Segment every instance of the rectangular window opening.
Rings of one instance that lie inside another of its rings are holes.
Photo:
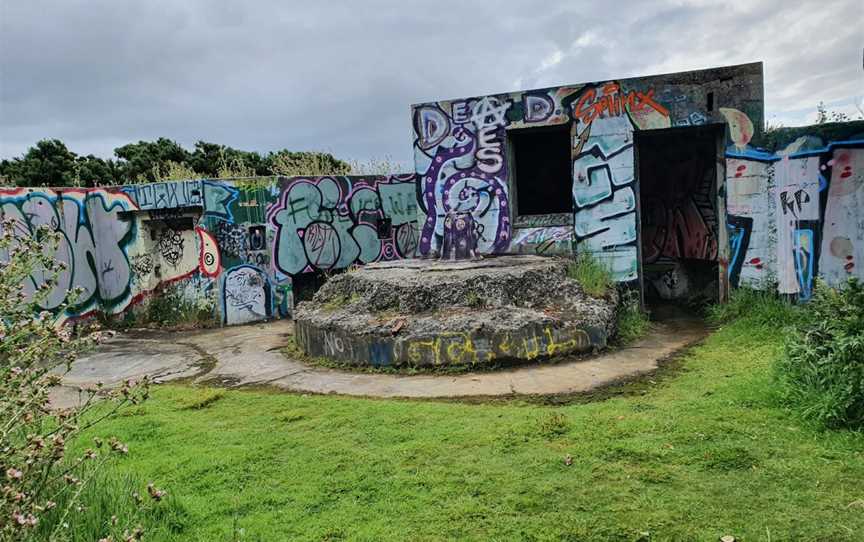
[[[572,212],[572,184],[570,130],[569,125],[513,130],[508,133],[515,179],[516,197],[516,212],[518,216],[535,215],[543,215]]]

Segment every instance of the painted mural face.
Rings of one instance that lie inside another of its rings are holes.
[[[222,293],[223,297],[223,314],[224,322],[228,325],[234,325],[248,323],[267,319],[272,317],[272,294],[269,280],[261,270],[254,267],[245,265],[233,268],[227,271],[224,276]]]
[[[730,279],[732,284],[758,288],[775,281],[774,272],[776,268],[777,255],[775,250],[777,229],[773,218],[774,200],[767,196],[773,189],[773,171],[766,162],[727,158],[726,162],[727,178],[727,226],[730,248],[730,263],[729,267]]]
[[[575,113],[580,122],[576,126],[576,135],[574,143],[573,192],[575,214],[574,220],[578,251],[590,253],[610,270],[617,281],[626,282],[638,279],[638,265],[636,199],[633,188],[634,174],[634,158],[633,131],[637,128],[631,116],[638,113],[646,125],[652,122],[657,126],[668,126],[668,110],[654,100],[653,90],[646,91],[626,90],[615,82],[584,89],[577,102]]]
[[[829,283],[835,283],[852,276],[863,277],[864,273],[862,269],[864,254],[864,225],[861,220],[861,209],[864,204],[864,147],[864,143],[859,148],[844,148],[833,150],[830,159],[824,164],[823,175],[830,167],[830,181],[825,212],[824,228],[821,252],[821,272]]]
[[[441,251],[444,235],[444,218],[449,213],[470,213],[478,234],[477,245],[480,252],[504,252],[509,244],[510,230],[504,152],[505,129],[509,122],[507,114],[513,104],[509,97],[491,97],[445,103],[448,112],[437,105],[421,106],[414,111],[415,131],[418,137],[415,143],[415,158],[420,176],[421,206],[426,214],[420,237],[419,250],[422,254]]]

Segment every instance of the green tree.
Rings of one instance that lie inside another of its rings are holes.
[[[112,160],[104,160],[91,154],[86,156],[79,156],[76,161],[77,175],[81,185],[89,187],[117,185],[124,182],[123,171],[116,161]]]
[[[198,140],[187,164],[195,171],[205,176],[216,177],[220,171],[230,167],[250,171],[255,175],[266,175],[270,174],[266,163],[259,153],[252,151],[244,151],[223,145]]]
[[[182,178],[224,178],[274,175],[287,176],[347,175],[352,171],[352,165],[324,152],[296,152],[285,149],[269,153],[265,156],[253,151],[245,151],[212,142],[198,141],[192,153],[169,138],[159,138],[154,141],[141,141],[115,148],[116,160],[99,158],[93,155],[79,156],[72,152],[59,140],[42,140],[28,150],[23,156],[0,162],[0,184],[14,184],[20,186],[105,186],[157,181]]]
[[[817,105],[817,116],[815,124],[821,124],[841,122],[849,122],[857,120],[864,120],[864,111],[859,104],[855,104],[859,112],[857,118],[844,112],[829,109],[822,100]]]
[[[0,175],[11,182],[18,186],[73,186],[77,184],[77,178],[76,155],[67,148],[64,143],[56,139],[46,139],[38,142],[21,157],[3,161],[0,165]]]
[[[154,182],[168,173],[172,162],[179,164],[186,164],[190,157],[190,153],[175,141],[165,138],[158,138],[155,142],[141,141],[116,148],[114,152],[119,160],[119,166],[123,172],[124,183],[142,182]]]

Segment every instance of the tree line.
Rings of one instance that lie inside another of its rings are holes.
[[[29,186],[79,186],[88,187],[133,184],[171,179],[247,177],[273,175],[313,175],[346,174],[352,170],[351,165],[327,153],[317,152],[294,152],[284,149],[263,155],[253,151],[245,151],[214,143],[198,141],[191,152],[178,143],[167,138],[159,138],[154,141],[141,141],[114,148],[114,158],[105,159],[92,155],[79,155],[69,150],[63,142],[57,139],[46,139],[38,142],[21,156],[0,161],[0,185]]]

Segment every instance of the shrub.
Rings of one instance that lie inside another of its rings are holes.
[[[119,389],[102,394],[113,400],[111,406],[99,407],[99,415],[90,414],[100,387],[82,391],[82,403],[73,408],[51,410],[49,395],[78,353],[98,339],[98,333],[74,335],[71,328],[59,326],[53,313],[40,310],[58,283],[58,276],[66,265],[54,259],[59,234],[42,225],[33,237],[12,235],[17,226],[15,220],[5,220],[0,226],[0,541],[51,540],[69,538],[64,533],[81,512],[80,499],[107,461],[116,455],[126,453],[126,446],[114,438],[104,442],[97,439],[92,447],[75,456],[66,448],[82,431],[96,424],[125,404],[138,402],[147,397],[147,381],[136,385],[129,381]],[[133,527],[125,517],[102,533],[118,536],[122,530]],[[61,311],[74,300],[75,293],[70,293],[57,310]],[[162,492],[152,489],[160,499]]]
[[[787,339],[784,354],[776,364],[776,375],[780,381],[783,398],[791,405],[798,407],[804,416],[832,428],[844,427],[857,428],[864,427],[864,284],[853,278],[839,288],[831,288],[819,282],[803,316]]]
[[[166,327],[173,327],[185,325],[190,325],[196,327],[211,327],[218,324],[214,304],[208,296],[198,296],[191,300],[180,290],[170,285],[166,288],[163,288],[156,292],[147,305],[146,312],[140,315],[138,323]]]
[[[613,281],[611,273],[603,263],[598,260],[589,253],[581,253],[576,257],[575,261],[568,265],[567,273],[568,277],[577,281],[582,287],[585,292],[591,296],[598,297],[605,295],[613,285]]]

